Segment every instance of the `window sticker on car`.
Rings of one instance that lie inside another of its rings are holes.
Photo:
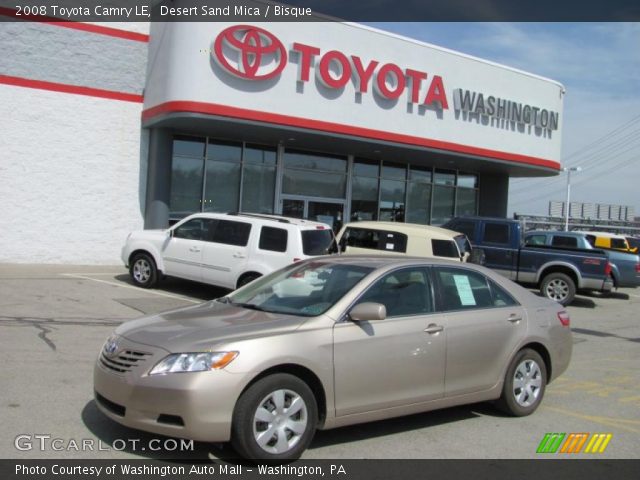
[[[462,306],[476,306],[476,301],[470,284],[469,279],[466,275],[453,275],[454,280],[459,298]]]
[[[392,243],[387,243],[386,245],[386,249],[389,250],[393,250],[395,245]]]

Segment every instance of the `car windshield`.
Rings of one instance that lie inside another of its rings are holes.
[[[227,302],[241,307],[269,312],[307,316],[315,316],[320,315],[326,311],[338,301],[373,269],[368,267],[317,261],[300,264],[296,264],[255,281],[246,288],[225,298]]]

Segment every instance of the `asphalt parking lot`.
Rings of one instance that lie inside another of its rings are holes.
[[[123,267],[38,266],[0,265],[0,416],[2,423],[0,458],[73,458],[118,459],[143,458],[232,459],[234,454],[228,448],[206,444],[195,444],[193,449],[177,450],[172,441],[125,428],[109,420],[98,411],[92,398],[92,371],[95,358],[105,339],[116,326],[129,319],[214,298],[226,292],[210,286],[170,279],[154,290],[139,289],[131,284]],[[541,408],[532,417],[506,418],[489,404],[477,404],[318,433],[303,459],[407,458],[535,458],[538,446],[546,433],[612,433],[612,438],[603,454],[553,455],[555,457],[640,458],[640,294],[640,290],[621,290],[611,298],[579,297],[569,309],[574,335],[574,352],[570,369],[548,388]]]

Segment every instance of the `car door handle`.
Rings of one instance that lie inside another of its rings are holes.
[[[522,320],[522,316],[514,314],[511,314],[507,319],[508,321],[512,323],[516,323]]]
[[[191,247],[190,246],[189,251],[193,252],[197,252],[196,253],[201,251],[201,249],[197,247]]]
[[[245,255],[241,253],[234,253],[232,256],[235,258],[246,258],[246,255]]]
[[[444,327],[440,325],[432,324],[430,324],[425,330],[424,328],[424,332],[431,334],[435,334],[440,332],[443,331]]]

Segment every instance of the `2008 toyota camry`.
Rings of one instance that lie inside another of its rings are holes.
[[[537,296],[481,266],[425,259],[350,256],[317,258],[295,264],[255,281],[229,295],[204,304],[131,321],[118,327],[100,352],[94,372],[95,399],[100,409],[113,420],[134,428],[167,435],[214,442],[230,442],[243,457],[277,462],[298,458],[312,440],[315,431],[479,401],[495,400],[502,409],[516,417],[531,414],[541,403],[547,384],[566,370],[573,350],[568,315],[559,304]]]

